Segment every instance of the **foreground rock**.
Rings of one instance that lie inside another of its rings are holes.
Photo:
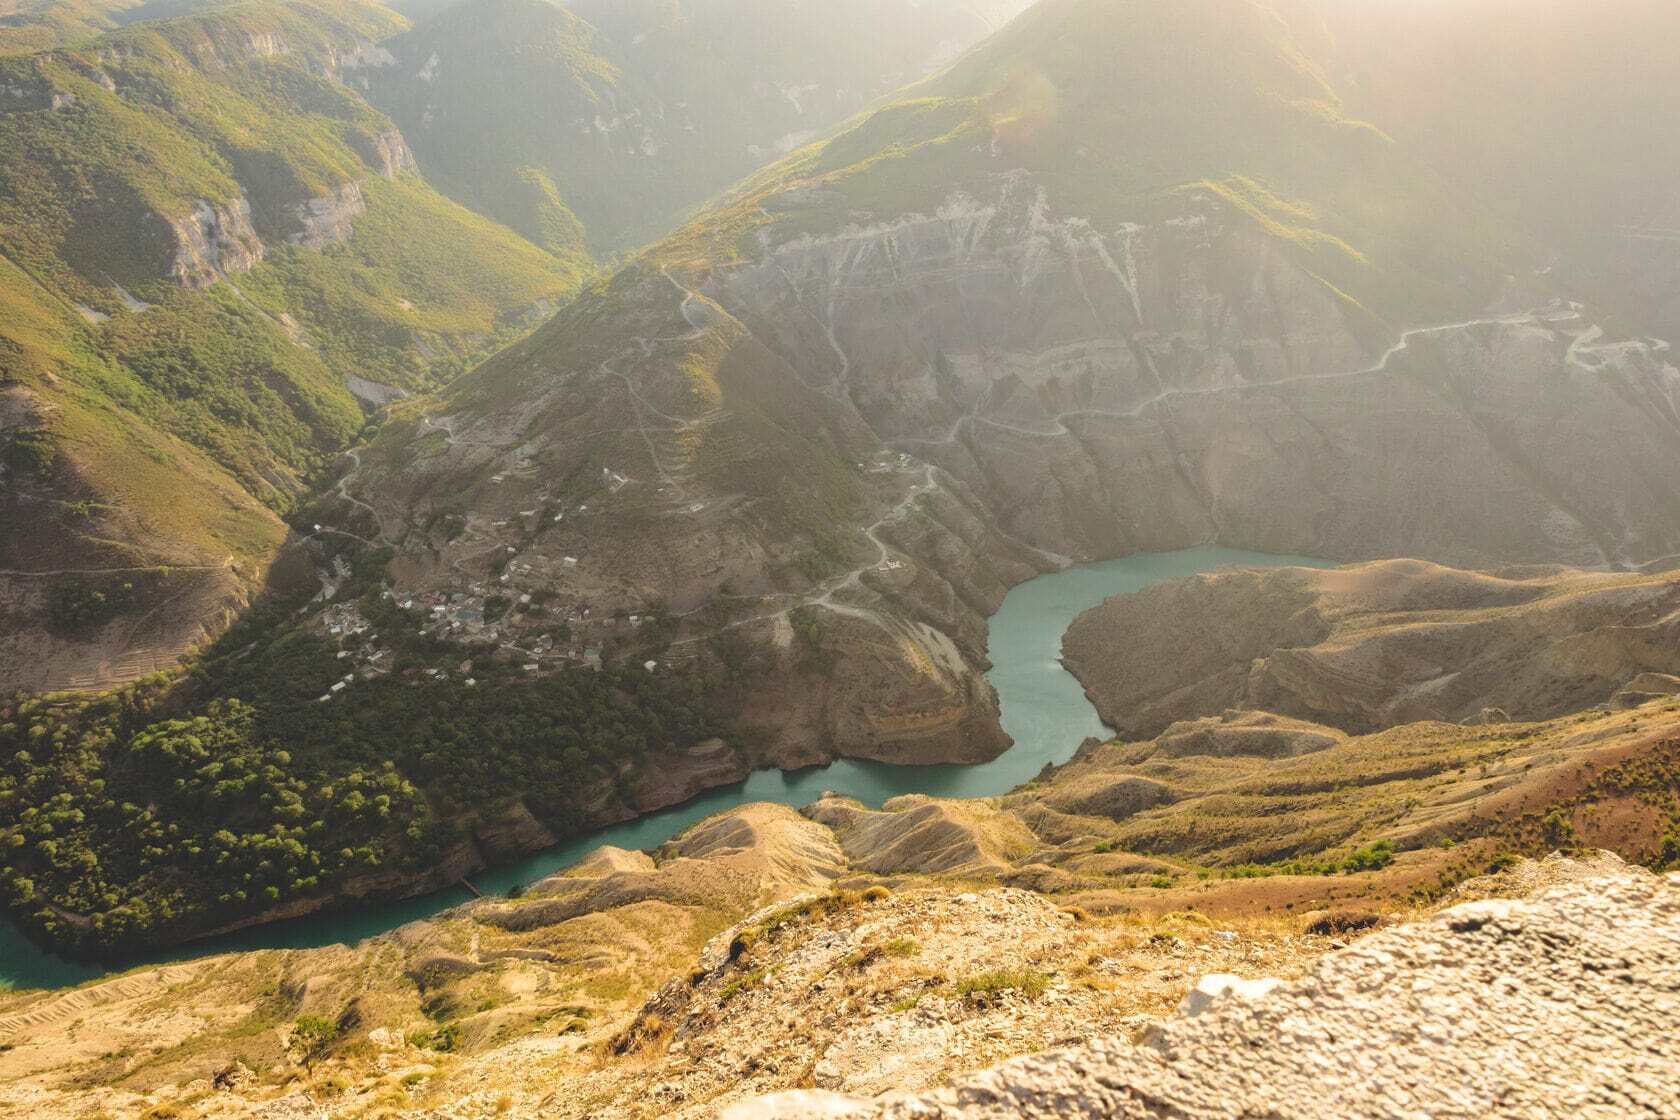
[[[730,1120],[788,1120],[812,1116],[984,1120],[1008,1117],[1274,1117],[1280,1120],[1338,1117],[1655,1117],[1671,1115],[1680,1086],[1680,878],[1623,868],[1604,877],[1564,884],[1528,901],[1492,900],[1462,904],[1416,925],[1376,935],[1319,961],[1305,977],[1253,1000],[1229,999],[1194,1018],[1177,1018],[1149,1031],[1139,1045],[1115,1039],[1007,1063],[935,1094],[871,1104],[812,1094],[757,1102],[726,1113]]]

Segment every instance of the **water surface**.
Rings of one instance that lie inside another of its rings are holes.
[[[943,797],[982,797],[1002,794],[1033,778],[1046,765],[1066,762],[1084,739],[1109,734],[1075,678],[1060,666],[1061,637],[1076,616],[1113,595],[1138,590],[1158,582],[1223,567],[1329,566],[1313,559],[1205,548],[1173,553],[1142,554],[1048,574],[1013,588],[989,625],[990,680],[999,694],[1001,723],[1015,744],[995,761],[974,765],[900,766],[842,759],[826,767],[793,772],[757,771],[741,784],[712,790],[687,803],[569,841],[513,864],[474,877],[485,893],[500,893],[556,872],[604,844],[633,849],[652,849],[704,818],[745,803],[767,801],[800,808],[830,789],[876,806],[893,797],[914,792]],[[259,927],[166,953],[153,960],[183,959],[208,953],[265,948],[305,948],[363,940],[471,899],[465,889],[457,888],[398,902],[379,903]],[[37,949],[8,924],[0,923],[0,986],[59,987],[92,979],[110,969],[67,962]]]

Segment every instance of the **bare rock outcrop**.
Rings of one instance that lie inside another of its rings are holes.
[[[817,1116],[881,1120],[989,1120],[1040,1118],[1274,1117],[1278,1120],[1316,1120],[1351,1116],[1461,1118],[1534,1117],[1617,1118],[1670,1116],[1680,1088],[1680,880],[1621,866],[1599,877],[1567,882],[1527,901],[1489,900],[1461,904],[1420,923],[1377,934],[1317,962],[1302,979],[1247,998],[1213,998],[1193,1017],[1177,1017],[1149,1030],[1139,1045],[1116,1038],[1012,1061],[928,1095],[867,1102],[807,1093],[743,1104],[725,1114],[731,1120],[781,1120]]]
[[[394,178],[403,172],[417,170],[416,160],[400,130],[393,128],[379,131],[369,136],[352,141],[365,161],[387,179]]]
[[[248,271],[264,258],[265,248],[252,225],[250,203],[242,196],[221,205],[200,198],[187,215],[165,219],[172,245],[172,253],[167,269],[169,277],[185,288],[202,288],[213,284],[226,275]]]
[[[360,184],[349,180],[327,194],[307,199],[292,207],[292,218],[297,228],[287,239],[293,244],[312,249],[320,249],[332,244],[348,240],[353,232],[353,220],[365,212],[366,206]]]

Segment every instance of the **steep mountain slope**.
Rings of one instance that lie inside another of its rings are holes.
[[[1403,4],[1368,3],[1363,0],[1313,0],[1333,45],[1328,66],[1360,111],[1372,114],[1430,165],[1533,229],[1551,251],[1554,276],[1586,299],[1614,308],[1627,327],[1671,339],[1680,333],[1680,273],[1673,249],[1680,236],[1680,206],[1672,184],[1679,164],[1671,124],[1680,108],[1680,59],[1648,46],[1680,35],[1680,10],[1662,0],[1625,0],[1589,5],[1560,0],[1432,0]]]
[[[922,761],[981,756],[997,747],[982,666],[984,621],[1008,585],[1057,563],[1203,543],[1345,559],[1409,553],[1459,563],[1645,561],[1680,550],[1680,514],[1662,481],[1680,467],[1680,377],[1657,342],[1609,339],[1587,310],[1562,302],[1533,267],[1535,246],[1417,162],[1379,126],[1351,117],[1295,12],[1234,0],[1159,5],[1106,0],[1042,2],[939,76],[752,178],[441,398],[388,427],[349,489],[376,509],[398,545],[392,575],[410,591],[546,598],[543,613],[510,616],[482,637],[521,645],[565,623],[555,651],[603,648],[677,667],[757,660],[762,696],[741,713],[788,763],[848,754]],[[613,629],[614,611],[662,618],[653,633]]]
[[[866,104],[939,66],[1026,6],[1026,0],[880,0],[840,5],[809,0],[634,0],[469,0],[450,6],[363,58],[352,77],[403,128],[428,176],[447,193],[549,248],[618,252],[666,233],[684,211],[775,157],[805,143]]]
[[[191,14],[209,8],[240,3],[244,0],[0,0],[0,55],[25,55],[48,49],[81,45],[106,33],[139,21],[166,19]]]
[[[1110,726],[1133,738],[1157,734],[1175,720],[1212,716],[1230,708],[1257,708],[1362,732],[1419,719],[1470,720],[1488,708],[1517,719],[1545,718],[1594,705],[1680,690],[1680,576],[1636,576],[1555,569],[1465,572],[1413,561],[1386,561],[1328,572],[1297,570],[1217,573],[1114,598],[1077,619],[1065,638],[1064,658]]]
[[[402,26],[390,11],[360,4],[259,2],[140,25],[79,47],[0,61],[0,281],[7,295],[0,366],[7,403],[4,423],[6,523],[29,531],[2,534],[0,592],[5,652],[0,688],[108,685],[163,667],[205,634],[216,632],[264,579],[306,480],[346,446],[363,421],[355,395],[378,401],[449,374],[516,333],[526,316],[575,290],[589,266],[584,257],[555,258],[441,197],[418,178],[400,132],[333,78],[342,60]]]
[[[125,11],[143,5],[143,0],[8,0],[0,5],[0,55],[26,54],[91,38],[116,27]]]

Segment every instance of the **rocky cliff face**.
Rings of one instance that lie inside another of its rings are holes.
[[[293,208],[293,218],[298,230],[288,236],[288,240],[293,244],[312,249],[320,249],[330,244],[348,240],[353,232],[352,220],[362,214],[366,208],[360,185],[354,182],[347,182],[328,195],[303,201]]]
[[[417,171],[416,159],[399,129],[391,128],[379,131],[363,141],[360,147],[364,159],[381,174],[387,178],[394,178],[403,171]]]
[[[251,206],[241,195],[230,203],[219,205],[199,199],[190,213],[183,217],[165,220],[172,243],[172,251],[166,273],[183,287],[200,288],[213,284],[226,275],[248,271],[262,260],[266,249],[251,224]]]
[[[666,599],[681,612],[677,665],[726,633],[776,658],[764,703],[745,714],[769,733],[780,761],[817,761],[838,754],[921,761],[983,758],[1000,743],[984,682],[984,622],[1012,583],[1068,562],[1209,544],[1352,560],[1401,552],[1454,561],[1640,562],[1680,550],[1680,514],[1657,477],[1680,468],[1680,376],[1659,343],[1609,340],[1576,309],[1556,301],[1493,307],[1466,321],[1391,331],[1311,274],[1285,245],[1211,194],[1188,192],[1146,222],[1101,225],[1057,211],[1050,190],[1023,172],[997,176],[987,201],[955,193],[933,212],[816,235],[792,233],[831,201],[803,186],[762,200],[771,221],[748,260],[697,271],[645,260],[471,380],[436,419],[394,431],[369,490],[387,523],[412,525],[399,575],[409,587],[456,590],[494,578],[517,592],[560,592],[563,603],[627,609]],[[815,645],[833,668],[813,693],[799,656]]]
[[[769,246],[761,263],[720,273],[708,289],[813,386],[850,404],[881,441],[935,464],[971,487],[1008,532],[1052,551],[1089,558],[1207,543],[1349,559],[1400,553],[1454,561],[1553,559],[1580,562],[1651,560],[1680,540],[1680,527],[1646,468],[1680,456],[1674,419],[1680,379],[1661,344],[1629,339],[1612,345],[1579,312],[1557,303],[1491,308],[1467,321],[1388,333],[1301,268],[1280,244],[1210,199],[1191,196],[1175,216],[1105,228],[1056,211],[1054,194],[1025,177],[1009,177],[986,203],[955,195],[933,214]],[[1571,434],[1601,423],[1630,434],[1633,446],[1614,450]]]

